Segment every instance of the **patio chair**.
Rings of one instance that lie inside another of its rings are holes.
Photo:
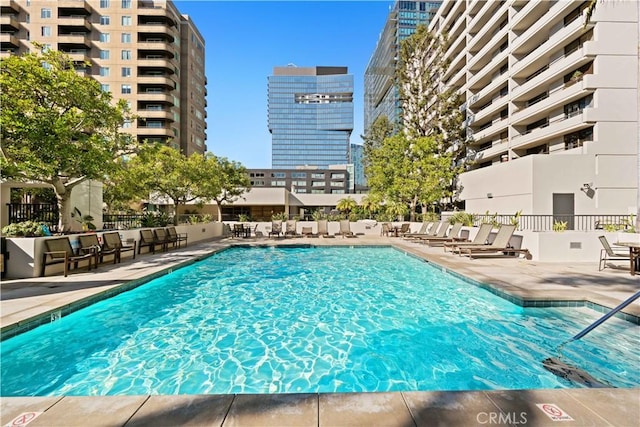
[[[487,240],[493,228],[493,224],[484,223],[480,225],[480,226],[474,238],[471,242],[466,242],[456,241],[446,242],[443,244],[445,253],[449,247],[452,252],[458,252],[457,248],[466,246],[471,245],[475,246],[480,245],[487,244]]]
[[[287,220],[286,223],[286,227],[284,235],[285,239],[288,236],[295,237],[299,236],[299,235],[296,230],[297,225],[297,221],[295,220]]]
[[[121,262],[121,254],[124,252],[132,251],[133,255],[133,259],[135,259],[136,253],[136,244],[135,239],[132,244],[123,244],[123,243],[118,232],[108,232],[103,234],[103,242],[104,248],[109,249],[117,249],[117,255],[118,262]]]
[[[470,257],[470,260],[476,254],[488,254],[500,252],[504,254],[518,254],[523,253],[527,259],[531,259],[531,255],[527,249],[517,249],[510,246],[509,242],[517,226],[509,224],[510,225],[502,225],[498,231],[494,240],[490,245],[480,245],[476,246],[472,245],[464,246],[459,248],[460,255],[466,255]]]
[[[282,221],[280,220],[275,220],[273,221],[272,222],[272,226],[270,231],[269,232],[269,237],[273,236],[278,237],[282,234]]]
[[[318,220],[318,235],[322,237],[333,237],[329,235],[328,228],[328,220]]]
[[[432,237],[425,237],[420,239],[422,243],[426,243],[430,246],[437,245],[442,245],[446,242],[450,242],[462,240],[467,240],[459,236],[463,224],[459,222],[453,224],[453,225],[445,237],[440,237],[436,236]]]
[[[382,223],[381,230],[381,236],[384,236],[389,237],[389,233],[391,232],[391,224],[389,223]]]
[[[240,223],[235,223],[237,224],[233,224],[233,237],[243,237],[244,235],[244,225]]]
[[[350,221],[348,220],[340,220],[340,229],[339,233],[343,238],[346,237],[355,237],[354,233],[350,230]]]
[[[615,252],[609,243],[605,236],[598,236],[599,239],[603,247],[600,252],[599,271],[602,271],[606,266],[606,262],[615,260],[618,261],[627,260],[625,261],[630,261],[630,253],[621,253]]]
[[[113,255],[113,264],[116,263],[118,258],[117,253],[117,249],[106,249],[103,244],[100,243],[96,234],[94,233],[89,234],[79,235],[78,238],[80,244],[79,253],[81,254],[90,253],[95,256],[94,263],[97,269],[98,262],[104,262],[104,255]]]
[[[396,229],[396,236],[398,237],[402,237],[410,231],[410,223],[402,223],[399,229]]]
[[[43,252],[41,278],[45,275],[46,266],[55,264],[64,263],[64,275],[66,278],[72,262],[75,270],[78,268],[78,263],[81,261],[88,260],[88,270],[91,271],[91,264],[94,257],[94,253],[88,253],[77,255],[72,248],[71,243],[68,237],[59,237],[61,238],[46,239],[44,242],[46,251]]]
[[[157,228],[153,230],[153,231],[156,242],[156,244],[160,245],[163,251],[168,251],[168,246],[170,242],[171,244],[170,238],[165,228]]]
[[[160,245],[164,251],[167,249],[165,240],[157,238],[157,234],[153,230],[149,229],[141,229],[140,232],[140,240],[138,244],[138,254],[140,254],[143,247],[148,247],[150,252],[155,253],[156,246]]]
[[[439,222],[431,223],[431,228],[428,229],[424,234],[418,233],[412,234],[410,238],[417,239],[424,237],[433,237],[437,236],[439,229],[444,226],[446,230],[448,228],[448,224],[441,222],[443,221],[437,221]]]
[[[187,242],[188,234],[186,233],[178,233],[174,225],[166,228],[166,230],[168,234],[170,242],[173,243],[173,244],[175,248],[176,244],[179,249],[181,246],[181,242],[184,242],[185,247],[187,246]]]

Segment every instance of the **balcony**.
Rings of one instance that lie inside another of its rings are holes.
[[[561,108],[566,104],[585,96],[588,92],[580,82],[563,89],[551,93],[546,99],[524,108],[511,115],[511,125],[525,125],[534,122],[539,119],[548,115],[551,110]]]
[[[159,102],[168,104],[172,106],[176,104],[173,95],[169,93],[164,93],[142,92],[138,92],[138,100],[140,101]]]
[[[76,34],[66,34],[58,36],[58,44],[61,45],[65,44],[72,45],[81,45],[87,48],[91,48],[91,39],[89,35],[85,33],[78,33]]]
[[[90,62],[91,58],[89,54],[89,50],[75,49],[73,49],[68,51],[64,51],[71,59],[73,61],[78,63],[81,62]]]
[[[167,20],[170,26],[176,26],[178,22],[174,18],[172,13],[167,9],[162,7],[156,6],[149,6],[142,2],[143,3],[139,3],[139,10],[138,8],[139,19],[144,21],[145,19],[150,20],[154,20],[158,21],[157,17]]]
[[[535,16],[533,13],[534,9],[538,9],[547,8],[549,3],[540,1],[528,1],[519,12],[514,15],[511,22],[511,26],[513,31],[523,31],[532,24],[535,20]]]
[[[136,82],[140,85],[160,86],[167,87],[173,90],[176,86],[177,82],[166,76],[160,75],[139,75]]]
[[[478,26],[485,26],[484,23],[486,23],[488,19],[487,14],[488,9],[490,9],[493,5],[491,1],[483,1],[483,5],[479,12],[475,16],[469,23],[467,27],[468,34],[474,34],[474,32]]]
[[[489,53],[499,48],[500,43],[507,40],[508,26],[499,31],[495,38],[493,38],[481,49],[470,58],[468,62],[468,68],[471,72],[480,70],[484,72],[483,68],[487,65],[485,64],[492,62],[495,58],[490,57]],[[507,47],[504,51],[500,52],[497,56],[501,54],[505,54],[509,51]]]
[[[65,17],[59,17],[57,22],[58,26],[59,35],[65,35],[65,33],[70,34],[91,32],[92,26],[90,22],[83,16],[67,16]]]
[[[0,10],[2,14],[18,14],[23,10],[20,4],[17,0],[0,0]]]
[[[3,32],[7,32],[18,31],[20,28],[20,24],[16,16],[12,14],[10,15],[0,15],[0,25]]]
[[[139,53],[138,57],[138,61],[141,66],[152,68],[159,68],[173,70],[174,62],[167,58],[159,58],[155,57],[149,58],[145,56],[141,56]]]
[[[563,19],[569,10],[574,8],[578,5],[574,2],[564,1],[556,1],[542,17],[534,22],[526,31],[514,39],[512,45],[512,51],[515,53],[525,53],[533,48],[536,44],[542,43],[547,34],[549,29],[556,23]]]
[[[593,57],[593,42],[587,41],[582,48],[566,56],[561,57],[549,64],[549,68],[527,81],[516,87],[512,91],[512,99],[515,101],[523,101],[527,98],[531,97],[531,93],[542,87],[546,87],[554,80],[559,78],[570,71],[578,68],[583,65],[587,64]]]
[[[589,107],[580,113],[567,119],[563,118],[550,123],[545,127],[538,128],[526,133],[514,136],[511,141],[511,145],[512,149],[521,149],[535,146],[545,142],[582,129],[592,126],[584,120],[584,116],[589,114]]]
[[[555,33],[547,40],[523,58],[516,63],[512,70],[512,74],[514,78],[523,78],[550,61],[550,59],[554,53],[561,51],[569,39],[580,34],[583,30],[583,26],[580,20],[575,20],[567,26]]]
[[[20,44],[18,37],[11,33],[0,33],[0,45],[2,49],[2,50],[13,49],[19,48]]]
[[[494,10],[491,17],[486,24],[482,26],[475,35],[474,34],[468,44],[468,49],[471,51],[475,50],[477,44],[483,42],[486,44],[496,37],[489,31],[494,31],[498,28],[498,24],[507,17],[506,11],[507,1]],[[488,1],[487,3],[494,5],[500,3]],[[508,29],[508,25],[505,25],[500,31]]]
[[[148,110],[143,109],[136,112],[139,117],[143,119],[163,120],[171,122],[175,122],[173,112],[168,110],[158,110],[154,109]],[[146,127],[140,127],[139,125],[138,129],[149,129]]]
[[[472,131],[473,137],[476,143],[484,142],[499,133],[507,129],[508,123],[508,118],[502,119],[498,118],[492,121],[488,126],[486,125],[482,127],[476,131]]]
[[[505,107],[508,103],[509,98],[505,95],[506,96],[497,96],[492,100],[490,105],[479,111],[474,114],[475,118],[474,122],[475,121],[481,121],[485,120],[489,117],[491,117],[497,113]]]
[[[473,105],[487,98],[491,95],[506,83],[508,76],[506,72],[496,78],[484,87],[478,91],[475,95],[473,95],[469,104],[469,107],[473,109]]]
[[[508,153],[508,139],[494,141],[492,146],[478,151],[474,154],[472,160],[477,161],[485,161],[502,155]]]

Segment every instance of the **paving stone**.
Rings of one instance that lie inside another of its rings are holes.
[[[106,427],[123,426],[143,404],[149,396],[73,396],[63,398],[52,407],[29,424],[29,427],[50,427],[54,426],[75,427]]]
[[[3,426],[8,424],[18,416],[22,414],[38,412],[44,412],[54,405],[57,402],[63,398],[61,397],[2,397],[0,400],[0,424]]]
[[[173,395],[171,396],[151,396],[127,423],[125,427],[134,427],[179,426],[183,427],[196,426],[221,426],[233,400],[234,395]]]
[[[621,427],[636,427],[640,425],[640,388],[633,388],[629,389],[575,389],[565,390],[566,393],[603,418],[613,425]]]
[[[321,394],[319,398],[319,427],[367,426],[404,427],[414,425],[413,419],[405,403],[401,393],[362,393],[348,394],[333,393],[329,394]]]
[[[290,427],[318,426],[318,394],[280,394],[278,395],[237,395],[232,403],[231,408],[224,422],[224,427],[242,426],[279,427]]]

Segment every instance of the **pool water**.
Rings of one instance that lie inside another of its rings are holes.
[[[523,308],[393,248],[357,247],[268,248],[231,248],[124,293],[2,342],[1,353],[1,396],[347,392],[441,390],[525,389],[578,387],[544,369],[541,361],[557,354],[556,347],[598,318],[600,314],[585,308]],[[616,387],[637,387],[640,383],[638,369],[640,342],[639,326],[613,318],[582,339],[563,348],[563,360]]]

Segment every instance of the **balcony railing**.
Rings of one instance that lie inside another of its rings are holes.
[[[612,214],[576,215],[541,215],[528,214],[517,217],[517,230],[540,231],[553,231],[555,222],[565,222],[567,230],[585,231],[602,230],[627,230],[634,226],[630,221],[630,215]],[[482,223],[487,222],[494,222],[500,224],[512,224],[515,219],[514,215],[502,214],[482,214],[475,216],[474,226],[478,226]]]

